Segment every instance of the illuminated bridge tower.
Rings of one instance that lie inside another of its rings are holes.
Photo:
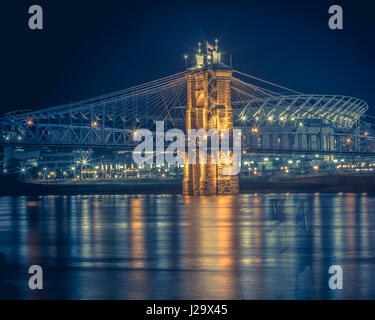
[[[220,138],[221,134],[221,130],[229,130],[230,140],[232,140],[233,128],[233,113],[231,105],[231,88],[232,68],[222,63],[221,62],[221,53],[218,52],[218,40],[215,40],[215,48],[207,43],[207,54],[203,55],[199,42],[196,57],[196,64],[193,68],[189,68],[186,73],[187,81],[187,99],[186,122],[186,133],[190,129],[203,129],[208,132],[211,129],[217,129]],[[208,147],[207,158],[207,164],[200,164],[198,150],[196,150],[196,164],[189,164],[187,152],[185,155],[185,160],[183,186],[183,195],[195,195],[236,194],[239,192],[238,175],[222,175],[223,168],[230,165],[223,163],[222,156],[219,151],[217,163],[211,163],[211,151]],[[204,137],[208,139],[211,137]]]

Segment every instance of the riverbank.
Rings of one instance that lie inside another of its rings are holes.
[[[66,195],[75,194],[176,194],[182,194],[182,183],[181,179],[155,180],[150,179],[146,181],[141,180],[137,181],[121,183],[116,182],[106,183],[99,183],[92,181],[68,183],[23,183],[15,180],[15,177],[7,176],[0,178],[1,188],[0,195],[55,195],[62,194]],[[257,180],[242,178],[240,180],[240,193],[311,193],[315,192],[328,193],[349,192],[360,193],[364,192],[375,193],[375,175],[350,175],[328,176],[321,176],[272,180],[267,179]]]

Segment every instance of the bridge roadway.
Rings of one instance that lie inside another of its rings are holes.
[[[375,157],[375,152],[363,151],[338,151],[316,150],[307,150],[287,149],[265,148],[256,148],[243,145],[241,147],[241,152],[247,154],[261,154],[290,155],[317,155],[315,154],[323,155],[344,156],[348,156]],[[68,148],[84,149],[87,148],[95,150],[101,149],[102,150],[108,149],[109,150],[121,150],[131,152],[133,152],[137,144],[131,145],[105,145],[91,144],[83,145],[61,144],[57,144],[46,143],[41,145],[40,143],[30,143],[24,146],[17,143],[12,143],[3,144],[3,147],[9,146],[10,147],[17,147],[36,148],[47,147]],[[153,147],[154,152],[156,152],[155,147],[153,146],[148,146],[149,148]],[[209,151],[212,149],[208,146],[207,149]],[[188,150],[188,146],[185,149],[186,153]],[[165,149],[168,147],[166,144]]]

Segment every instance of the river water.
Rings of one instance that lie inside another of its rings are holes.
[[[24,299],[354,299],[375,298],[375,195],[359,194],[243,194],[238,196],[186,197],[175,195],[118,195],[15,197],[0,197],[0,298],[5,299],[15,298]],[[28,284],[30,265],[40,265],[43,270],[43,290],[30,290]],[[331,290],[328,284],[331,275],[327,272],[332,264],[341,266],[343,273],[343,290]]]

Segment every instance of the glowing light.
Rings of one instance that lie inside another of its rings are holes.
[[[300,127],[303,127],[303,123],[301,121],[299,124]]]
[[[280,117],[280,121],[284,121],[284,117]]]
[[[30,119],[26,121],[26,122],[28,126],[32,126],[33,124],[33,120]]]
[[[368,136],[369,133],[366,131],[365,133],[364,131],[364,136]]]
[[[351,138],[347,138],[346,141],[347,144],[350,144],[352,142]]]
[[[98,122],[97,121],[93,121],[91,125],[93,126],[91,127],[95,127],[93,128],[98,127]]]
[[[269,120],[271,122],[273,119],[272,115],[271,117],[270,115],[268,118],[268,122]]]
[[[315,171],[319,170],[319,167],[317,166],[313,166],[313,168]]]
[[[22,139],[22,136],[18,136],[17,139],[19,141],[23,140]]]
[[[242,121],[246,121],[247,120],[246,116],[242,116],[241,119]]]
[[[291,120],[294,121],[295,119],[295,117],[292,117]]]
[[[257,128],[252,128],[251,132],[254,134],[258,133],[259,131],[259,129]]]

